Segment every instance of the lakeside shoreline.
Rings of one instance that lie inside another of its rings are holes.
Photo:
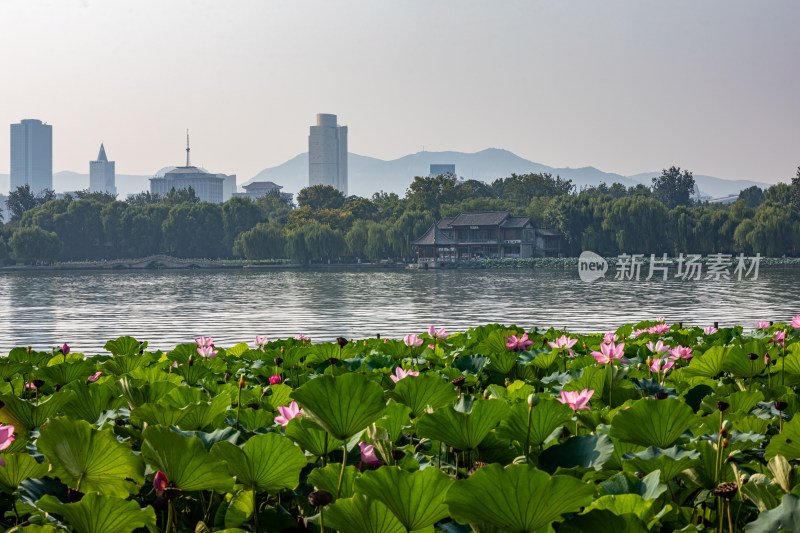
[[[244,260],[215,260],[200,258],[178,258],[166,255],[158,255],[143,258],[123,259],[118,260],[74,263],[61,263],[50,265],[12,265],[0,267],[0,272],[82,270],[162,270],[185,269],[257,269],[280,270],[384,270],[417,269],[417,263],[328,263],[300,264],[287,261],[272,263],[251,262]],[[437,263],[441,267],[447,269],[533,269],[559,270],[577,269],[579,260],[578,256],[568,258],[484,259]],[[800,267],[800,258],[761,258],[759,268],[793,268]],[[619,262],[619,257],[606,257],[609,266],[614,266]],[[641,265],[649,265],[649,258],[643,258]],[[708,256],[701,258],[700,263],[704,264],[708,262]],[[731,267],[735,266],[736,257],[732,257]],[[674,262],[676,258],[672,257],[667,259]]]

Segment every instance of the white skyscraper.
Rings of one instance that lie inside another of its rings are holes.
[[[99,192],[103,192],[111,194],[116,194],[115,179],[115,161],[108,161],[103,144],[101,143],[100,150],[96,161],[90,161],[90,182],[89,193]]]
[[[317,126],[310,126],[309,145],[309,186],[318,185],[330,185],[348,196],[347,155],[347,126],[337,126],[337,116],[330,114],[317,114]]]
[[[27,119],[18,124],[10,124],[10,190],[15,191],[19,186],[29,185],[33,194],[38,194],[47,189],[53,189],[52,156],[52,126],[43,123],[39,120]]]

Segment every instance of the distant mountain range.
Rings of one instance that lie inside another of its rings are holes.
[[[548,173],[572,180],[578,189],[603,182],[609,185],[617,181],[627,187],[642,183],[650,186],[652,177],[659,176],[659,171],[628,176],[604,172],[593,167],[571,168],[556,168],[526,160],[506,150],[493,148],[474,153],[424,151],[387,161],[350,153],[348,161],[349,194],[367,197],[378,191],[393,192],[403,196],[414,176],[428,176],[430,164],[455,164],[457,174],[465,179],[475,179],[488,182],[517,173]],[[283,192],[296,193],[308,184],[308,153],[303,153],[278,166],[263,170],[240,186],[256,181],[272,181],[283,186]],[[727,180],[715,177],[694,174],[700,193],[716,198],[738,193],[742,189],[755,185],[765,189],[771,184],[749,180]],[[89,182],[88,174],[63,171],[54,174],[54,186],[57,192],[80,190],[88,188]],[[149,189],[149,176],[135,175],[116,175],[116,183],[120,198]],[[9,191],[9,175],[0,174],[0,191]]]

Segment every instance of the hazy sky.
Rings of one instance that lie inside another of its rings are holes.
[[[214,172],[237,173],[239,183],[306,150],[308,130],[318,112],[338,114],[340,124],[349,126],[349,151],[388,160],[425,149],[474,152],[490,147],[505,148],[534,161],[554,166],[591,166],[628,175],[673,165],[724,178],[789,181],[800,161],[800,1],[645,1],[468,1],[464,0],[370,1],[0,0],[0,173],[9,173],[9,123],[38,117],[54,126],[54,169],[87,172],[102,139],[120,174],[151,174],[163,166],[183,164],[186,127],[191,131],[193,161]]]

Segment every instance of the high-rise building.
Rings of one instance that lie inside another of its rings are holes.
[[[347,147],[347,126],[337,126],[337,116],[332,114],[317,114],[317,126],[310,126],[309,145],[309,186],[318,185],[328,185],[332,186],[347,196],[348,192],[347,161],[348,154]]]
[[[90,182],[89,193],[102,192],[116,195],[115,176],[115,161],[108,161],[103,143],[101,145],[97,160],[90,162]]]
[[[19,186],[29,185],[32,192],[37,195],[46,189],[53,189],[52,156],[52,126],[45,124],[39,120],[26,119],[17,124],[11,124],[10,161],[10,190],[15,191]]]
[[[430,164],[430,168],[429,177],[436,177],[440,175],[451,175],[456,176],[455,164]]]

